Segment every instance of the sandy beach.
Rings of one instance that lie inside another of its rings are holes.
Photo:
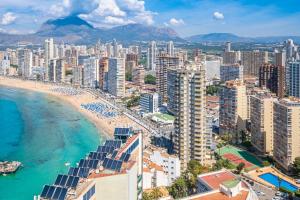
[[[69,103],[80,112],[84,114],[91,122],[93,122],[101,134],[103,134],[109,138],[113,138],[113,135],[115,127],[132,127],[138,129],[144,130],[144,128],[123,114],[121,114],[115,117],[107,118],[98,115],[81,107],[82,104],[101,102],[102,104],[106,104],[104,100],[97,99],[91,94],[85,91],[80,94],[76,95],[71,95],[63,94],[52,90],[63,86],[57,86],[40,82],[30,81],[25,80],[8,78],[0,76],[0,85],[4,86],[17,88],[30,90],[47,94],[51,95],[58,98],[58,99]]]

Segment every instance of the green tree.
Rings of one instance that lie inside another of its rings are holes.
[[[179,177],[168,189],[169,193],[172,197],[176,199],[181,198],[188,196],[188,189],[185,179],[183,177]]]
[[[150,84],[155,85],[156,83],[156,77],[152,76],[153,75],[150,74],[146,75],[144,80],[145,84]]]
[[[142,196],[142,200],[152,200],[151,196],[149,196],[151,195],[145,192],[143,192]]]
[[[163,193],[157,188],[154,188],[150,194],[151,199],[156,200],[162,197],[163,197]]]
[[[263,161],[262,164],[264,166],[270,166],[271,165],[269,161]]]
[[[187,169],[193,176],[197,176],[202,173],[202,172],[204,168],[197,160],[192,160],[190,161],[189,161]]]
[[[135,96],[131,97],[130,101],[129,99],[126,105],[128,108],[138,106],[139,105],[140,97],[141,96]]]
[[[216,95],[217,95],[219,91],[219,86],[211,85],[209,86],[207,86],[206,91],[207,96],[208,95],[213,95],[211,96]]]
[[[296,157],[293,163],[293,168],[294,172],[298,175],[296,176],[300,176],[300,157]]]
[[[245,164],[246,163],[242,162],[238,164],[237,169],[238,174],[240,174],[243,169],[244,169],[245,165]]]

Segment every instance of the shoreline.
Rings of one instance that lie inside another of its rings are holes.
[[[0,86],[10,87],[19,89],[23,89],[46,94],[56,98],[67,103],[71,104],[71,106],[86,117],[90,121],[95,125],[97,129],[99,134],[107,139],[113,138],[114,128],[118,126],[121,127],[128,127],[129,125],[133,127],[141,126],[123,114],[120,114],[119,116],[111,118],[98,117],[97,114],[91,112],[80,107],[82,106],[80,105],[95,102],[100,102],[106,104],[104,100],[97,98],[91,94],[83,90],[82,89],[82,94],[72,96],[53,91],[54,88],[59,88],[68,87],[72,88],[72,86],[57,86],[40,82],[33,81],[27,80],[23,80],[16,78],[7,78],[0,75]]]

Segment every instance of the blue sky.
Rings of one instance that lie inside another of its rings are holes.
[[[300,35],[300,4],[299,0],[143,0],[49,0],[45,1],[37,0],[0,0],[0,31],[12,33],[28,33],[35,32],[45,20],[75,14],[88,21],[96,27],[110,27],[132,23],[140,23],[165,27],[170,27],[174,29],[182,36],[186,36],[216,32],[227,32],[245,36]]]

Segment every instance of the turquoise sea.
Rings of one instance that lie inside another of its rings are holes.
[[[0,200],[32,200],[34,195],[40,194],[44,184],[50,184],[54,182],[58,173],[67,173],[68,167],[64,164],[69,162],[74,165],[90,151],[96,149],[97,145],[103,140],[95,126],[82,115],[69,105],[54,97],[40,93],[11,88],[0,87],[0,160],[15,160],[23,162],[23,166],[16,174],[4,176],[0,176]]]

